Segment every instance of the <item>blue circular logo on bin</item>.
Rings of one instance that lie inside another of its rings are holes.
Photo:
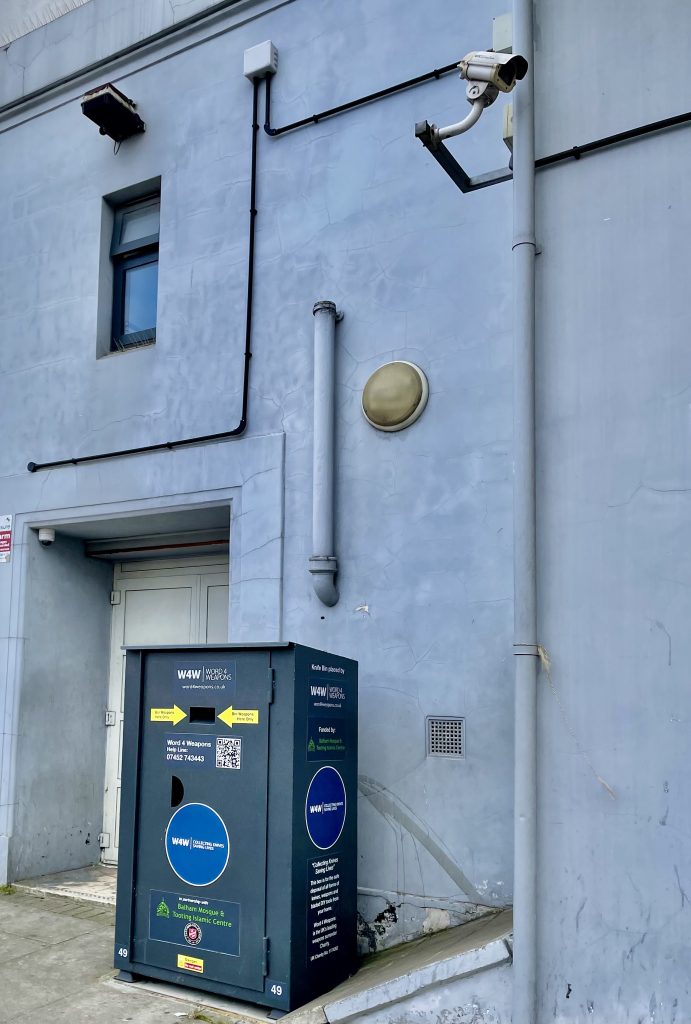
[[[346,794],[344,782],[338,771],[330,766],[323,766],[313,777],[308,788],[305,810],[306,826],[311,840],[316,847],[323,850],[329,849],[338,841],[344,826],[346,815]]]
[[[165,847],[169,863],[172,869],[181,880],[192,886],[206,886],[217,880],[224,871],[229,859],[229,838],[225,824],[216,811],[204,804],[192,803],[180,807],[171,818],[165,833]]]

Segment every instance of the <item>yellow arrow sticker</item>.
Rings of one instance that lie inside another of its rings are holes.
[[[224,711],[218,714],[218,719],[231,728],[235,724],[258,724],[259,720],[259,714],[258,710],[243,710],[235,709],[231,706]]]
[[[188,716],[176,704],[171,708],[150,708],[150,720],[153,722],[168,722],[176,725]]]

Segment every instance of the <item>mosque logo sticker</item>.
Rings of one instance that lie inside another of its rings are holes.
[[[170,867],[183,882],[193,886],[206,886],[216,881],[226,868],[230,854],[228,833],[222,818],[213,808],[201,803],[191,803],[178,808],[170,819],[165,835],[165,848]]]
[[[331,766],[323,766],[313,777],[308,788],[305,809],[305,816],[307,831],[312,842],[319,850],[328,850],[338,841],[344,827],[346,816],[346,794],[344,782],[339,772]]]

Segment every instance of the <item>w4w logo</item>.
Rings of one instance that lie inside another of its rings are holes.
[[[202,673],[202,669],[177,669],[177,675],[179,680],[189,679],[190,680],[196,679],[197,680],[201,678]]]

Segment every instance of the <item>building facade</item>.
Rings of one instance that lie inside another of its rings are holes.
[[[378,949],[513,904],[513,777],[514,773],[512,187],[508,180],[464,195],[414,137],[415,122],[455,123],[469,108],[456,74],[426,75],[492,43],[492,11],[480,4],[250,0],[160,4],[93,0],[13,42],[0,53],[0,431],[0,515],[11,517],[11,548],[0,567],[0,882],[116,860],[123,643],[296,641],[354,658],[360,664],[359,881],[362,951]],[[688,970],[691,811],[685,798],[691,718],[685,659],[691,578],[688,315],[684,281],[691,206],[683,175],[691,137],[682,123],[538,169],[536,376],[538,637],[542,654],[538,693],[537,1020],[680,1023],[691,1018]],[[686,112],[691,70],[671,55],[691,29],[691,11],[677,0],[651,4],[537,4],[535,10],[536,153],[540,158]],[[335,551],[315,550],[313,447],[315,302],[335,304]],[[362,416],[362,391],[375,369],[394,360],[416,364],[429,382],[428,406],[406,430],[378,431]],[[133,100],[147,130],[115,144],[81,113],[84,95],[108,83]],[[447,145],[471,176],[508,164],[499,102],[462,138]],[[279,52],[271,83],[271,134],[264,130],[266,86],[243,75],[244,51],[269,39]],[[337,556],[337,603],[324,604],[314,586],[312,556]],[[438,756],[430,742],[430,718],[463,732],[462,756]],[[420,76],[426,80],[332,115],[333,108]],[[39,543],[40,528],[56,533],[48,547]]]

